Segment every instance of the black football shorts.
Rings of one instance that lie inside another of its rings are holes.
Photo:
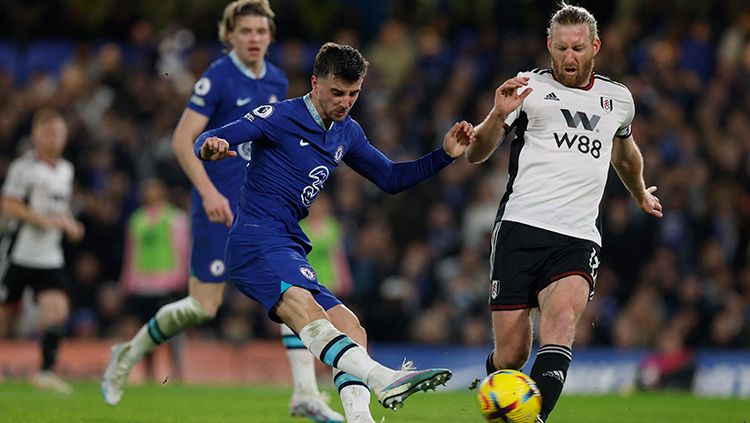
[[[490,310],[512,310],[538,307],[538,293],[553,282],[572,275],[579,275],[589,283],[589,301],[593,298],[596,276],[600,261],[600,247],[593,241],[573,237],[511,221],[496,222],[493,232],[490,265]]]
[[[5,274],[0,280],[0,304],[13,304],[19,302],[22,296],[25,287],[30,286],[34,293],[35,299],[37,294],[43,291],[51,289],[59,289],[67,292],[68,279],[64,269],[62,268],[40,269],[10,264]]]

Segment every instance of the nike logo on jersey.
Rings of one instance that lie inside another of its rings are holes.
[[[548,100],[559,101],[559,99],[555,94],[554,92],[551,92],[545,96],[544,99],[544,100]]]
[[[236,105],[237,107],[241,107],[248,104],[251,100],[250,96],[245,98],[240,98],[236,99]]]
[[[309,144],[310,143],[303,140],[305,139],[300,139],[299,144],[300,146],[305,147],[303,146],[308,146]]]

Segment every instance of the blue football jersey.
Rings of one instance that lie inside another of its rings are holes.
[[[217,128],[239,119],[249,111],[263,104],[275,103],[285,98],[288,87],[288,79],[281,70],[265,60],[265,70],[256,78],[237,57],[233,51],[213,62],[195,84],[187,107],[209,118],[206,129]],[[216,187],[230,202],[232,210],[236,209],[240,189],[244,175],[244,169],[251,157],[251,141],[233,147],[238,153],[238,157],[220,161],[204,163],[208,175]],[[205,211],[197,193],[194,188],[192,206],[194,216],[205,217]]]
[[[226,140],[233,146],[250,139],[254,141],[252,161],[247,167],[234,223],[229,233],[265,233],[292,237],[309,252],[312,246],[297,222],[308,215],[308,210],[334,170],[342,160],[353,169],[389,193],[397,193],[430,177],[453,161],[441,147],[419,159],[410,162],[394,163],[371,145],[359,124],[349,116],[325,129],[322,121],[308,96],[257,107],[241,119],[226,126],[205,132],[195,142],[195,153],[200,157],[200,148],[207,137],[217,136]]]

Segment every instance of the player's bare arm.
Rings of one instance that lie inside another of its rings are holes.
[[[534,89],[527,87],[529,79],[528,77],[514,77],[504,82],[495,92],[494,106],[482,123],[475,127],[476,141],[466,149],[467,159],[472,163],[480,163],[488,159],[502,141],[505,136],[504,122],[508,115],[518,108]],[[519,89],[526,88],[519,93]]]
[[[172,141],[173,149],[180,165],[202,198],[203,206],[207,216],[211,222],[220,223],[230,226],[233,219],[233,213],[226,197],[220,193],[208,176],[202,163],[195,156],[193,150],[193,142],[204,130],[208,122],[208,117],[186,108],[175,130]]]
[[[204,142],[200,150],[201,159],[212,161],[221,160],[228,157],[236,157],[238,152],[229,150],[230,144],[225,140],[218,137],[209,137]]]
[[[643,157],[632,135],[625,139],[614,138],[611,158],[611,162],[619,177],[630,193],[634,200],[643,211],[653,216],[661,218],[663,216],[662,207],[658,198],[653,194],[657,189],[656,185],[646,188],[643,176]]]
[[[475,140],[475,135],[473,126],[469,123],[465,121],[460,121],[462,122],[455,123],[451,129],[445,135],[443,143],[443,148],[450,157],[456,158],[462,155],[466,150]]]
[[[46,215],[33,211],[23,200],[14,197],[2,196],[1,205],[3,212],[20,221],[45,229],[63,229],[62,221]]]

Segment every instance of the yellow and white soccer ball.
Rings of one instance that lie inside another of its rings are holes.
[[[489,422],[498,423],[533,423],[541,410],[541,395],[534,381],[524,373],[514,370],[499,370],[489,375],[481,382],[477,394],[481,413]]]

